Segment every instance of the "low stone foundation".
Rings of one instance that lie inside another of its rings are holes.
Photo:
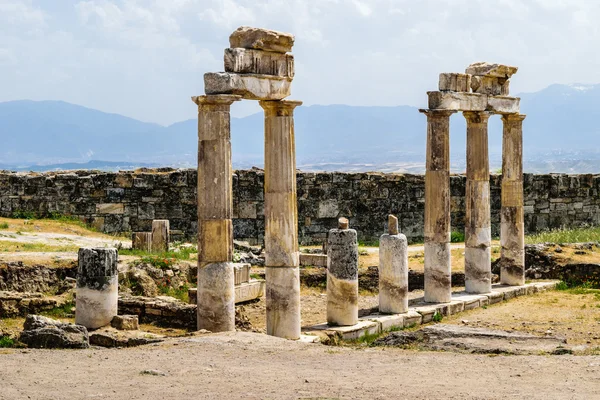
[[[59,300],[53,298],[45,297],[40,293],[27,293],[0,291],[0,318],[7,318],[24,317],[30,314],[37,314],[44,311],[48,311],[62,304]]]

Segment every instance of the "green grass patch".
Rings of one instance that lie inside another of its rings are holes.
[[[358,245],[361,247],[379,247],[379,240],[358,240]]]
[[[573,243],[596,242],[600,241],[600,227],[584,227],[586,228],[563,229],[558,229],[546,231],[531,235],[527,235],[525,239],[526,244],[548,243]]]
[[[189,287],[188,285],[184,285],[180,287],[176,288],[170,286],[170,278],[163,278],[163,280],[157,284],[159,291],[162,295],[173,297],[185,303],[189,303],[189,298],[188,291]]]
[[[52,318],[68,318],[73,316],[73,309],[75,306],[75,302],[67,302],[62,305],[41,313],[43,315]]]
[[[150,253],[142,250],[124,249],[119,250],[119,255],[136,256],[141,258],[143,263],[144,262],[163,269],[168,269],[179,260],[191,260],[191,255],[197,253],[197,247],[183,247],[176,251],[161,252],[155,253]]]
[[[15,347],[16,343],[14,339],[13,339],[8,336],[0,336],[0,348],[11,348]]]
[[[0,229],[7,229],[9,228],[9,224],[5,222],[4,223],[0,223]]]
[[[451,237],[450,239],[452,243],[461,243],[465,241],[465,236],[463,232],[457,231],[452,231],[451,233]]]

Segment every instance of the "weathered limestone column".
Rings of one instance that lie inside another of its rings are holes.
[[[329,230],[327,251],[328,257],[327,282],[327,325],[333,325],[346,326],[358,324],[358,253],[357,234],[356,230],[350,229],[346,218],[340,218],[338,229]]]
[[[191,98],[198,106],[198,273],[197,300],[198,329],[204,329],[214,332],[235,331],[235,298],[233,260],[233,238],[232,217],[233,209],[230,116],[230,105],[241,97],[229,95],[211,95]]]
[[[118,275],[117,266],[118,254],[115,248],[80,248],[78,252],[78,266],[76,296],[76,302],[75,323],[84,326],[89,329],[96,329],[110,324],[118,309]]]
[[[152,241],[152,251],[157,252],[164,252],[168,251],[169,247],[169,235],[170,225],[169,220],[153,220],[152,225],[152,231],[151,235]]]
[[[258,102],[265,112],[265,164],[264,187],[266,290],[266,310],[267,334],[290,339],[299,339],[301,326],[298,233],[297,201],[296,192],[296,165],[293,111],[302,102],[285,100],[271,101],[266,100]]]
[[[503,126],[503,149],[501,211],[501,283],[511,285],[524,285],[525,281],[524,240],[523,182],[522,123],[526,116],[521,114],[508,114],[502,116]]]
[[[491,113],[485,112],[464,112],[463,114],[467,121],[467,175],[466,190],[465,253],[465,283],[466,291],[470,293],[491,293],[491,239],[489,166],[488,147],[488,120]]]
[[[388,220],[388,233],[380,236],[379,255],[379,311],[382,313],[404,313],[408,311],[408,248],[406,236],[399,233],[398,224],[398,220],[394,215],[389,215]]]
[[[449,123],[450,116],[456,111],[442,110],[419,110],[427,116],[427,144],[425,190],[425,212],[424,235],[425,262],[424,267],[424,298],[426,302],[438,303],[451,302],[451,283],[450,236],[450,183],[449,174],[450,164]]]

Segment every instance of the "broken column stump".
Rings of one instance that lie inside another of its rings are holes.
[[[137,250],[148,252],[152,251],[152,233],[148,232],[134,232],[132,235],[132,249]]]
[[[118,254],[115,248],[80,248],[78,254],[78,271],[77,278],[75,323],[90,329],[96,329],[110,324],[113,317],[117,315],[118,299],[118,279],[117,262]]]
[[[358,323],[358,253],[357,234],[356,230],[350,229],[347,218],[340,218],[338,228],[329,231],[328,242],[327,301],[327,324],[332,325],[346,326]]]
[[[152,223],[152,230],[151,237],[152,243],[151,250],[154,252],[164,252],[168,251],[169,247],[169,220],[154,220]]]
[[[390,214],[388,224],[388,233],[380,236],[379,257],[379,312],[393,314],[397,313],[404,313],[408,311],[408,248],[406,236],[399,233],[398,226],[398,219],[394,216]]]

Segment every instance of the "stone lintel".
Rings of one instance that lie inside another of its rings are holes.
[[[440,91],[463,92],[471,92],[471,75],[467,74],[457,73],[441,73],[439,76],[439,87],[438,85]]]
[[[488,96],[488,103],[487,110],[497,114],[518,114],[520,110],[520,98],[516,97],[504,96]]]
[[[210,95],[223,94],[229,94],[238,95],[245,99],[254,100],[281,100],[287,97],[291,94],[291,84],[292,80],[288,78],[269,75],[251,74],[239,74],[224,72],[206,73],[204,76],[206,94]]]
[[[447,92],[434,91],[430,92],[427,92],[429,99],[429,109],[438,109],[462,111],[485,111],[487,107],[487,96],[482,94],[458,92]]]
[[[294,37],[292,34],[265,29],[245,26],[241,26],[231,34],[229,39],[230,47],[235,48],[257,49],[262,50],[283,53],[291,51],[294,43]]]
[[[476,93],[448,92],[432,91],[427,93],[429,100],[429,111],[434,110],[474,111],[487,111],[498,114],[519,114],[520,98],[507,96],[492,96]],[[419,111],[427,113],[428,110],[421,110]]]

